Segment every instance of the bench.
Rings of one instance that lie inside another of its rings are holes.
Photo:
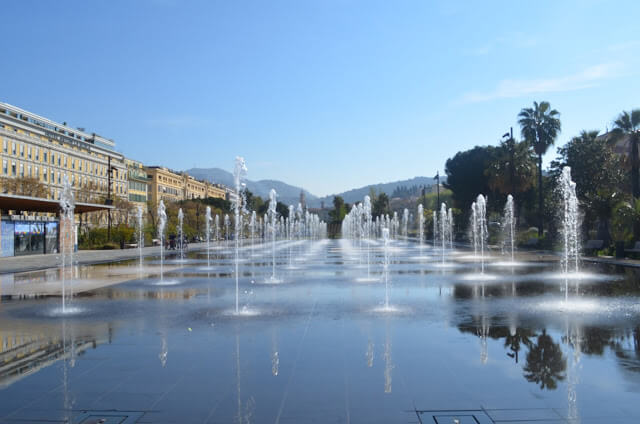
[[[638,242],[635,242],[634,247],[631,249],[625,249],[625,253],[640,253],[640,241],[636,241]]]
[[[583,247],[583,251],[586,252],[590,253],[594,253],[597,251],[602,249],[604,245],[604,241],[602,240],[588,240],[586,244]]]

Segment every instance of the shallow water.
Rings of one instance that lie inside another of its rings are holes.
[[[636,270],[590,267],[581,278],[566,280],[553,271],[557,264],[535,263],[486,268],[486,275],[463,254],[451,252],[442,268],[439,251],[424,247],[416,261],[416,248],[404,242],[393,247],[389,269],[389,307],[385,306],[381,245],[372,244],[368,276],[365,251],[345,240],[297,243],[293,250],[283,241],[277,250],[275,278],[283,284],[263,284],[272,277],[270,246],[244,249],[240,266],[240,313],[236,315],[233,252],[211,249],[211,269],[206,269],[206,252],[190,252],[184,264],[171,263],[160,277],[156,258],[147,258],[141,272],[136,261],[76,268],[73,286],[81,294],[71,301],[72,314],[59,315],[60,297],[32,297],[40,293],[54,292],[59,281],[57,269],[0,276],[0,420],[75,419],[81,410],[111,410],[146,411],[145,422],[416,422],[416,409],[551,409],[559,418],[585,422],[640,421],[636,405],[640,389],[640,292]],[[297,266],[287,270],[292,259]]]

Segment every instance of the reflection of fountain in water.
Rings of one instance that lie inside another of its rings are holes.
[[[392,371],[394,367],[392,361],[392,344],[389,329],[389,324],[387,321],[385,338],[384,359],[385,365],[384,374],[385,380],[384,393],[392,393]]]
[[[63,320],[62,325],[62,343],[63,353],[62,351],[63,360],[62,364],[63,368],[63,406],[66,422],[71,422],[71,415],[73,412],[75,402],[75,398],[71,395],[70,388],[70,380],[69,373],[70,369],[75,367],[76,352],[75,349],[75,338],[72,330],[68,336],[67,331],[67,325],[66,320]]]
[[[369,339],[366,352],[365,355],[368,368],[372,368],[374,363],[374,346],[375,348],[373,341]]]
[[[243,404],[241,388],[240,352],[239,336],[236,332],[236,373],[237,385],[236,389],[237,397],[237,413],[234,422],[240,424],[251,423],[255,407],[255,401],[253,397],[249,397],[243,408]]]
[[[278,376],[279,372],[279,364],[280,364],[278,348],[277,338],[275,332],[274,332],[272,336],[272,347],[271,362],[272,366],[271,371],[273,376]]]
[[[567,340],[568,346],[572,349],[572,353],[568,354],[569,358],[569,365],[567,368],[567,390],[568,412],[567,418],[573,422],[579,422],[578,406],[577,401],[577,387],[579,383],[579,374],[582,367],[581,363],[582,347],[583,340],[582,329],[577,326],[569,327],[568,325],[567,334]]]
[[[480,338],[481,349],[480,354],[480,360],[483,365],[488,362],[488,338],[490,329],[490,325],[489,320],[487,316],[483,315],[481,319],[481,324],[478,330],[478,334]]]
[[[159,359],[162,367],[166,367],[168,356],[168,343],[166,335],[162,335],[161,342],[161,350],[158,356]]]

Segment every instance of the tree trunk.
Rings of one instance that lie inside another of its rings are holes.
[[[538,214],[538,236],[542,238],[543,232],[543,197],[542,174],[542,155],[538,153]]]

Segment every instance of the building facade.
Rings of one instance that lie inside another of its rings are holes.
[[[147,209],[149,181],[147,174],[147,172],[142,163],[131,159],[124,159],[127,166],[128,188],[128,199],[136,209],[140,206],[145,214]]]
[[[110,185],[112,195],[126,199],[128,195],[127,170],[123,155],[115,151],[115,142],[93,133],[87,133],[83,128],[75,129],[5,103],[0,102],[0,176],[6,178],[34,178],[47,188],[47,198],[59,199],[65,174],[71,183],[78,200],[87,202],[107,198]]]
[[[145,168],[147,173],[148,183],[148,196],[154,206],[157,206],[161,199],[166,203],[179,201],[184,199],[183,182],[183,176],[166,168],[158,166],[150,166]]]

